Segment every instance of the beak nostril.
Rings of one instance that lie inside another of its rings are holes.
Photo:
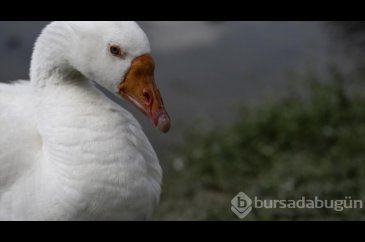
[[[150,94],[146,91],[143,91],[143,94],[146,104],[150,105],[151,103],[151,98]]]

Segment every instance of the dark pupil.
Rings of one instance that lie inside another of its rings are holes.
[[[112,47],[111,50],[112,53],[117,55],[119,52],[118,48],[116,47]]]

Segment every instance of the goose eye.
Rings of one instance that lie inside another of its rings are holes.
[[[114,56],[118,57],[122,57],[123,54],[121,48],[119,46],[113,45],[111,46],[110,47],[110,53]]]

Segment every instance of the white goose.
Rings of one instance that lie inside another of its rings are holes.
[[[42,32],[35,45],[31,63],[30,81],[19,81],[13,84],[0,84],[0,220],[139,220],[148,219],[159,200],[162,173],[157,156],[138,123],[132,115],[109,99],[94,86],[91,79],[111,92],[122,96],[137,106],[163,133],[170,129],[170,120],[154,81],[154,62],[149,54],[150,48],[146,35],[135,22],[52,22]]]

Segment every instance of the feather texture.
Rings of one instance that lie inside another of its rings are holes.
[[[110,90],[116,81],[114,77],[119,75],[119,81],[126,71],[132,58],[150,49],[145,39],[130,47],[125,43],[136,38],[144,38],[144,32],[133,22],[122,23],[102,22],[104,24],[56,22],[49,25],[42,33],[36,43],[31,66],[31,81],[20,81],[9,84],[0,84],[0,220],[142,220],[150,217],[159,200],[162,171],[154,150],[136,119],[124,109],[103,95],[89,80],[99,76],[100,84]],[[120,62],[118,69],[114,60],[109,60],[104,48],[94,55],[115,68],[115,73],[103,76],[105,64],[99,66],[85,63],[92,62],[92,58],[76,48],[80,39],[95,37],[82,43],[91,53],[97,40],[102,46],[104,38],[122,42],[127,50],[131,48],[130,57]],[[108,31],[109,35],[102,31]]]

